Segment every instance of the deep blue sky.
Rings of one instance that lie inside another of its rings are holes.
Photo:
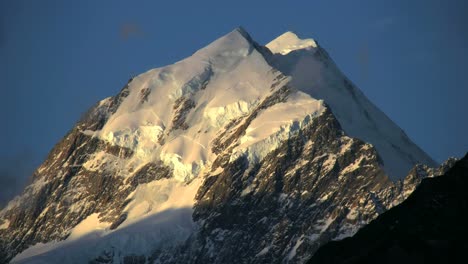
[[[429,154],[439,162],[450,156],[461,157],[468,149],[468,86],[467,82],[468,40],[468,4],[464,1],[423,0],[419,1],[346,1],[194,1],[6,1],[0,2],[0,72],[1,88],[0,185],[14,184],[16,177],[23,177],[42,161],[50,150],[92,104],[119,91],[130,77],[156,67],[170,64],[187,56],[241,24],[259,43],[264,44],[289,29],[302,37],[313,37],[324,47],[344,72],[374,103],[407,132],[409,136]]]

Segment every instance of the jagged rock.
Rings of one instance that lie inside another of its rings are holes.
[[[327,263],[438,263],[456,263],[463,259],[468,245],[466,238],[468,231],[466,224],[468,220],[468,195],[466,191],[468,187],[468,154],[454,165],[452,159],[447,164],[453,164],[452,168],[448,170],[443,165],[441,173],[445,175],[435,178],[426,178],[404,202],[384,213],[362,229],[354,236],[340,241],[332,242],[319,249],[317,253],[308,263],[314,264]]]

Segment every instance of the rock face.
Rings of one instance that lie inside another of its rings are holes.
[[[134,154],[131,149],[120,147],[83,133],[84,129],[99,129],[106,120],[118,106],[119,102],[127,92],[127,86],[115,97],[95,107],[66,135],[64,139],[53,148],[45,162],[36,170],[33,176],[33,183],[27,187],[22,196],[13,201],[1,212],[2,221],[9,223],[5,228],[0,229],[1,239],[0,262],[9,260],[14,254],[22,251],[29,246],[37,243],[64,239],[70,234],[70,230],[92,213],[99,213],[102,221],[111,223],[110,230],[126,219],[122,211],[128,202],[127,197],[139,184],[161,179],[171,177],[171,169],[157,161],[153,163],[147,163],[133,173],[129,167],[123,178],[111,163],[124,163]],[[94,163],[90,166],[85,166],[89,161]]]
[[[344,136],[337,121],[329,112],[325,112],[308,127],[286,141],[257,164],[251,164],[243,156],[223,166],[223,171],[207,178],[198,191],[193,220],[202,222],[199,232],[189,242],[190,246],[187,250],[187,262],[216,263],[234,263],[241,259],[251,263],[301,262],[321,244],[331,239],[352,234],[359,226],[361,222],[366,222],[386,210],[394,194],[391,189],[392,184],[380,169],[378,155],[372,146],[361,141]]]
[[[468,245],[466,239],[468,232],[466,225],[468,218],[468,194],[466,190],[468,186],[468,154],[453,166],[445,175],[436,178],[424,179],[414,192],[401,204],[384,213],[362,229],[353,237],[327,244],[319,250],[309,263],[455,263],[465,258]]]
[[[173,250],[160,255],[157,261],[173,263],[236,263],[240,261],[248,263],[304,263],[322,245],[331,240],[338,240],[354,234],[359,228],[407,197],[423,178],[439,175],[452,165],[452,159],[438,169],[433,169],[423,166],[417,166],[409,174],[405,181],[391,182],[380,167],[380,161],[376,151],[371,145],[344,135],[339,124],[328,110],[319,117],[299,134],[290,138],[279,147],[270,153],[259,163],[251,164],[243,156],[227,164],[218,174],[208,176],[198,191],[193,218],[201,224],[196,235],[190,238],[178,253],[184,257],[172,258]]]
[[[342,75],[324,50],[314,40],[300,40],[292,33],[288,32],[264,47],[259,45],[242,29],[237,29],[185,59],[170,66],[151,70],[132,79],[119,93],[96,104],[52,150],[47,158],[34,174],[32,184],[18,197],[0,212],[0,262],[43,263],[305,263],[322,244],[349,236],[382,213],[405,199],[424,178],[438,175],[449,167],[452,161],[437,169],[433,169],[434,162]]]

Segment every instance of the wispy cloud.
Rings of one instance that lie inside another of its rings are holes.
[[[127,23],[123,23],[120,28],[120,36],[122,40],[127,40],[131,38],[138,37],[143,37],[145,34],[143,30],[141,28],[137,23],[129,22],[125,22]]]

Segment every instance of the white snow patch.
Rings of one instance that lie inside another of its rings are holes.
[[[7,229],[9,227],[10,223],[11,222],[7,219],[3,219],[3,223],[4,224],[0,225],[0,230],[5,229]]]
[[[345,238],[350,237],[357,233],[357,232],[359,229],[363,224],[362,222],[361,225],[345,223],[346,224],[342,225],[337,236],[332,239],[332,240],[336,241],[337,240],[341,240]]]
[[[204,112],[204,117],[207,118],[212,126],[220,128],[226,124],[231,120],[244,116],[250,112],[254,105],[256,105],[256,101],[251,102],[247,102],[242,100],[236,102],[222,106],[216,107],[207,107]]]
[[[366,157],[362,156],[360,157],[352,163],[350,164],[341,171],[341,175],[343,175],[352,172],[361,167],[361,164],[365,158]]]
[[[335,218],[334,218],[330,216],[326,219],[318,221],[316,226],[314,227],[321,233],[322,233],[327,230],[330,225],[334,222]]]
[[[260,252],[256,254],[256,257],[262,256],[268,253],[271,247],[272,246],[268,246],[264,248],[260,251]]]
[[[129,113],[127,114],[123,114],[116,118],[117,120],[113,121],[113,126],[107,127],[100,132],[102,138],[115,145],[127,148],[134,150],[136,156],[143,158],[151,157],[153,152],[158,144],[158,139],[161,133],[163,133],[163,128],[159,125],[151,125],[151,120],[146,122],[150,125],[127,124],[123,127],[116,128],[119,123],[130,123],[134,116],[139,114],[137,113]],[[151,115],[153,111],[149,110],[141,110],[141,115]]]
[[[289,31],[281,35],[266,45],[267,48],[273,53],[279,53],[285,55],[293,51],[303,49],[312,49],[317,47],[317,43],[312,39],[301,39],[294,33]]]
[[[251,184],[249,185],[243,190],[242,189],[241,196],[242,197],[246,196],[246,195],[251,193],[253,191],[253,187]]]
[[[337,156],[334,154],[328,154],[327,160],[324,161],[322,165],[322,171],[324,172],[328,172],[332,170],[336,163]]]
[[[101,233],[106,230],[105,229],[109,227],[111,223],[103,222],[100,221],[97,213],[95,213],[90,215],[76,226],[75,226],[67,239],[67,240],[72,241],[80,238],[91,233],[95,233],[97,234]]]
[[[355,209],[357,208],[352,208],[347,215],[346,218],[350,220],[354,220],[358,217],[359,213],[360,212]]]
[[[303,235],[297,239],[295,244],[290,251],[287,256],[288,261],[289,260],[292,260],[296,255],[297,250],[301,245],[304,241],[304,235]]]
[[[36,180],[30,185],[26,187],[26,192],[30,192],[35,193],[39,192],[46,184],[47,182],[45,178],[41,178],[37,180]]]
[[[235,160],[238,156],[247,155],[248,161],[257,162],[263,158],[269,153],[280,145],[285,140],[296,134],[299,130],[308,125],[318,116],[324,111],[325,107],[322,100],[316,100],[301,92],[293,92],[285,103],[279,103],[272,106],[263,111],[252,121],[247,129],[245,134],[240,140],[240,145],[235,148],[230,160]]]
[[[197,178],[189,184],[173,179],[164,179],[140,185],[126,198],[132,200],[127,206],[125,210],[128,214],[126,221],[122,223],[121,227],[129,225],[145,216],[152,215],[167,209],[185,208],[186,207],[191,208],[193,205],[196,192],[201,183],[201,179]]]
[[[320,197],[319,197],[318,201],[323,202],[329,199],[330,198],[329,195],[330,197],[329,193],[326,193],[324,194]]]
[[[349,151],[351,147],[354,142],[354,139],[347,137],[343,137],[347,140],[345,145],[341,146],[340,153],[341,154],[343,154]],[[363,145],[366,146],[367,146],[367,144]]]
[[[127,164],[124,160],[117,157],[113,155],[109,154],[104,151],[99,151],[99,152],[92,154],[92,155],[86,162],[82,164],[83,168],[90,171],[112,171],[121,170],[125,169],[125,168]]]

